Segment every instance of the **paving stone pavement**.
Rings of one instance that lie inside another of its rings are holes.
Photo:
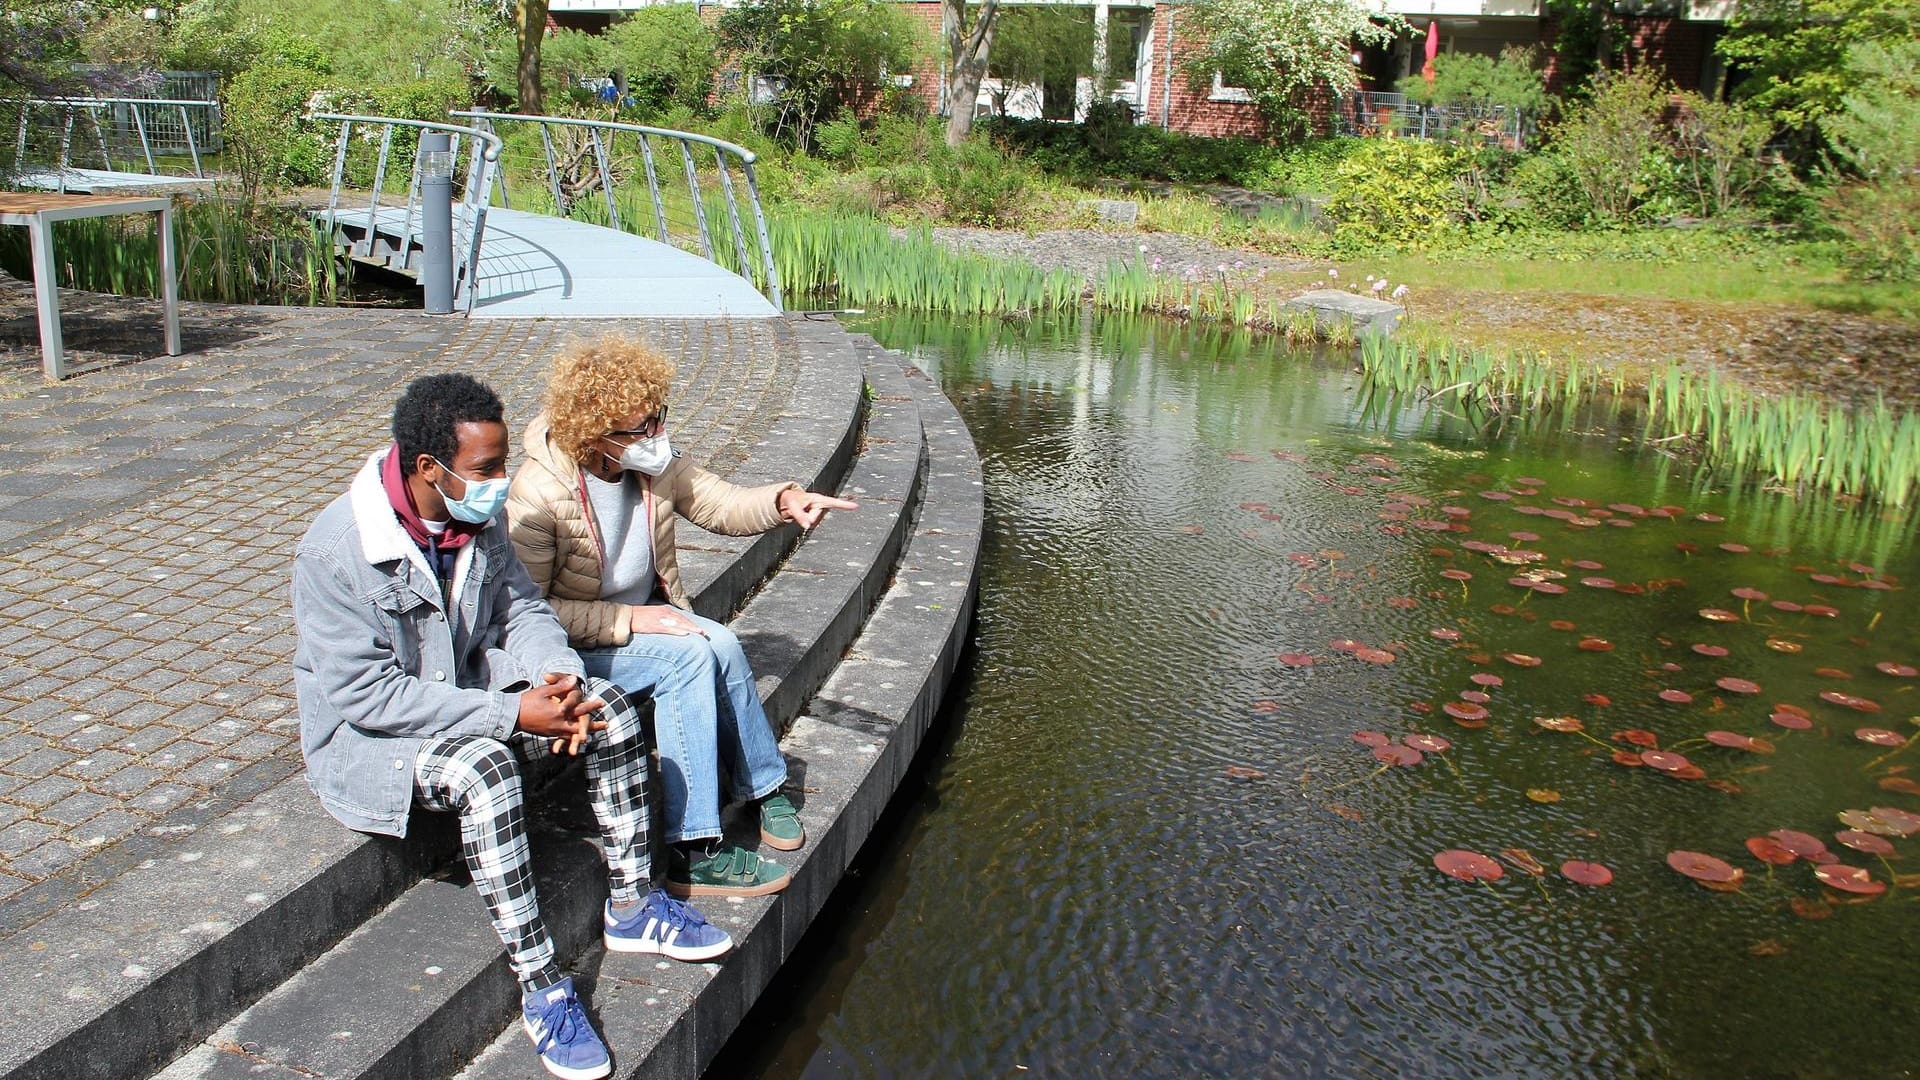
[[[142,358],[137,350],[158,351],[158,306],[117,298],[65,293],[61,301],[78,374],[59,385],[41,381],[29,288],[0,275],[0,926],[9,928],[91,887],[138,857],[139,839],[186,831],[300,768],[290,662],[294,643],[288,594],[292,550],[311,518],[346,486],[366,455],[386,443],[391,405],[408,379],[437,371],[465,371],[499,391],[515,436],[536,411],[551,355],[571,338],[618,330],[642,336],[678,359],[673,406],[675,445],[724,475],[740,464],[790,398],[799,367],[785,320],[595,322],[469,320],[401,311],[183,306],[186,356]]]

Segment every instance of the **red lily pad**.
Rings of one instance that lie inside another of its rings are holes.
[[[1881,706],[1872,700],[1832,690],[1823,690],[1818,695],[1821,699],[1830,703],[1865,713],[1877,713],[1881,711]]]
[[[1516,652],[1502,653],[1500,658],[1515,666],[1528,667],[1535,667],[1540,665],[1542,660],[1538,657]]]
[[[1389,766],[1407,767],[1419,764],[1425,759],[1420,751],[1410,746],[1389,744],[1375,747],[1372,752],[1375,758]]]
[[[1725,517],[1707,512],[1702,512],[1695,515],[1695,520],[1705,523],[1721,523],[1725,521]]]
[[[1657,697],[1662,701],[1675,704],[1687,704],[1693,701],[1692,695],[1679,689],[1667,688],[1658,692]]]
[[[1680,754],[1657,750],[1643,750],[1640,755],[1642,762],[1648,766],[1666,772],[1678,772],[1686,768],[1691,764],[1687,758]]]
[[[1353,741],[1370,748],[1376,748],[1388,745],[1393,741],[1384,733],[1368,730],[1354,732],[1352,736]]]
[[[1813,859],[1830,854],[1824,841],[1810,834],[1790,829],[1778,829],[1770,831],[1767,835],[1781,844],[1784,848],[1800,858]]]
[[[1529,531],[1519,530],[1508,533],[1509,538],[1523,543],[1538,541],[1541,537],[1537,534]]]
[[[1385,650],[1369,647],[1363,647],[1354,650],[1352,654],[1356,658],[1368,663],[1379,664],[1386,664],[1394,662],[1396,658],[1393,653]]]
[[[1705,608],[1700,610],[1698,614],[1705,620],[1717,622],[1740,622],[1740,616],[1733,612],[1722,609],[1712,608]]]
[[[1848,671],[1831,667],[1820,667],[1814,669],[1814,674],[1821,677],[1845,681],[1853,679],[1853,675]]]
[[[1874,879],[1866,869],[1835,863],[1815,867],[1814,874],[1821,884],[1839,891],[1857,895],[1877,895],[1886,891],[1886,883]]]
[[[1658,748],[1658,736],[1649,730],[1635,728],[1614,732],[1610,737],[1616,741],[1643,748]]]
[[[1860,830],[1843,830],[1835,833],[1836,841],[1850,849],[1881,857],[1888,857],[1895,854],[1894,845],[1883,837]]]
[[[1766,647],[1770,650],[1786,654],[1796,654],[1802,651],[1804,647],[1800,643],[1785,639],[1777,638],[1768,638],[1765,643]]]
[[[1684,850],[1677,850],[1669,853],[1666,860],[1669,866],[1677,872],[1697,882],[1708,885],[1736,885],[1744,876],[1744,872],[1720,859],[1704,853]]]
[[[1806,730],[1812,726],[1812,721],[1808,718],[1797,713],[1777,711],[1769,716],[1770,721],[1781,728],[1789,730]]]
[[[1697,643],[1690,646],[1691,650],[1697,654],[1714,658],[1726,657],[1730,651],[1721,646],[1704,643]]]
[[[1559,631],[1571,631],[1576,629],[1576,624],[1568,620],[1556,619],[1549,622],[1550,628]]]
[[[1491,501],[1507,501],[1511,499],[1512,495],[1506,492],[1489,490],[1478,493],[1481,498]]]
[[[1610,884],[1614,877],[1613,872],[1607,867],[1599,863],[1584,861],[1571,860],[1561,863],[1560,873],[1569,880],[1577,884],[1594,887],[1601,887]]]
[[[1825,605],[1811,605],[1806,605],[1801,609],[1804,614],[1827,618],[1836,618],[1839,614],[1838,609]]]
[[[1284,652],[1278,654],[1277,658],[1283,665],[1291,667],[1307,667],[1316,663],[1316,659],[1312,654],[1297,652]]]
[[[1759,693],[1761,689],[1760,685],[1749,680],[1729,676],[1717,679],[1715,685],[1721,689],[1731,693],[1746,695]]]
[[[1599,707],[1604,707],[1612,704],[1611,699],[1607,695],[1595,692],[1590,692],[1583,695],[1582,699],[1585,703]]]
[[[1772,753],[1772,745],[1760,739],[1725,730],[1707,731],[1703,737],[1712,744],[1723,747],[1761,753]]]
[[[1803,610],[1802,606],[1796,602],[1785,600],[1772,600],[1770,606],[1777,610],[1788,613],[1797,613]]]
[[[1748,546],[1731,542],[1723,542],[1717,546],[1725,552],[1736,554],[1742,554],[1747,553],[1751,550]]]
[[[1731,590],[1731,596],[1749,601],[1764,601],[1769,598],[1768,594],[1760,590],[1749,587],[1741,587]]]
[[[1474,575],[1468,570],[1450,568],[1439,571],[1441,576],[1450,580],[1461,581],[1471,580]]]
[[[1875,807],[1865,811],[1854,809],[1841,812],[1838,816],[1839,821],[1850,828],[1879,835],[1904,838],[1920,831],[1920,816],[1892,807]]]
[[[1435,628],[1429,631],[1431,637],[1444,641],[1458,641],[1462,636],[1459,631],[1451,628]]]
[[[1788,865],[1798,860],[1798,856],[1774,838],[1766,836],[1756,836],[1746,840],[1745,845],[1751,854],[1760,861],[1775,865]]]
[[[1425,733],[1415,733],[1403,736],[1402,740],[1405,745],[1419,751],[1427,753],[1439,753],[1447,751],[1452,745],[1449,740],[1439,736]]]
[[[1460,700],[1483,705],[1491,701],[1491,696],[1481,691],[1471,690],[1460,691],[1457,696]]]
[[[1442,704],[1442,710],[1450,716],[1463,721],[1484,721],[1490,713],[1482,706],[1468,702],[1454,701]]]
[[[1436,854],[1433,858],[1434,865],[1444,873],[1459,880],[1470,881],[1478,880],[1497,881],[1504,875],[1504,871],[1498,862],[1488,856],[1462,849],[1452,849]]]
[[[1612,651],[1615,647],[1613,643],[1605,639],[1594,637],[1588,637],[1580,640],[1576,647],[1583,651],[1596,652]]]
[[[1611,759],[1614,763],[1626,767],[1641,767],[1645,764],[1640,758],[1638,753],[1630,750],[1620,750],[1613,753]]]
[[[1564,733],[1575,733],[1584,730],[1584,725],[1579,719],[1569,716],[1543,717],[1533,717],[1533,722],[1540,727],[1547,730]]]
[[[1613,579],[1599,576],[1589,576],[1580,579],[1580,583],[1585,586],[1596,589],[1607,590],[1615,589],[1617,584]]]
[[[1875,668],[1884,674],[1895,677],[1910,678],[1920,674],[1920,669],[1910,665],[1887,661],[1876,663]]]
[[[1896,732],[1887,729],[1871,728],[1861,728],[1854,731],[1854,736],[1861,741],[1874,745],[1888,747],[1899,747],[1905,745],[1906,739]]]
[[[1477,685],[1488,687],[1501,687],[1504,683],[1504,679],[1499,675],[1488,672],[1477,672],[1469,675],[1469,681]]]

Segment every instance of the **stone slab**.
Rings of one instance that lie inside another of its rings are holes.
[[[1400,305],[1339,289],[1321,289],[1298,295],[1281,306],[1283,311],[1308,311],[1314,315],[1316,326],[1323,330],[1349,324],[1356,334],[1389,335],[1397,329],[1405,314],[1405,309]]]

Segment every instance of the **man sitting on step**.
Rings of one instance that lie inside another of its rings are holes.
[[[637,713],[616,687],[588,677],[547,603],[514,554],[502,518],[509,448],[501,401],[488,387],[465,375],[434,375],[412,381],[393,413],[394,444],[371,455],[349,488],[318,516],[295,551],[292,592],[298,641],[294,663],[308,781],[326,809],[344,825],[365,832],[403,837],[412,805],[459,813],[464,859],[522,987],[524,1025],[547,1071],[569,1080],[594,1080],[611,1072],[611,1058],[583,1010],[570,978],[560,971],[537,901],[522,802],[522,756],[582,753],[611,881],[602,937],[608,949],[705,962],[727,952],[732,940],[687,904],[651,887],[646,744]]]

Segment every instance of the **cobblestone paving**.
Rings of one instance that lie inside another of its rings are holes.
[[[133,311],[130,345],[91,325],[103,302],[76,294],[62,303],[81,374],[59,385],[40,381],[36,342],[13,332],[22,289],[0,278],[0,905],[78,876],[83,861],[140,831],[165,836],[255,793],[300,767],[290,664],[294,638],[287,595],[292,548],[313,516],[346,486],[366,455],[386,443],[390,406],[407,380],[436,370],[470,371],[501,392],[515,436],[535,411],[551,356],[570,337],[621,329],[646,337],[680,360],[673,407],[675,444],[724,473],[736,466],[791,394],[797,371],[783,321],[628,323],[434,319],[408,312],[282,310],[188,305],[185,357],[136,360],[114,350],[138,347],[139,303],[112,299],[115,312]]]

